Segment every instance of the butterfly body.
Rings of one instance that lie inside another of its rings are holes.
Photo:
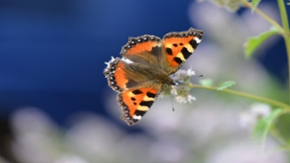
[[[108,85],[114,90],[119,93],[117,96],[117,100],[122,110],[122,114],[121,118],[129,125],[132,125],[139,121],[142,117],[149,109],[159,94],[161,93],[163,85],[175,85],[175,82],[170,77],[170,75],[176,72],[194,51],[202,39],[203,35],[202,31],[191,28],[187,31],[181,32],[172,32],[165,35],[162,40],[158,36],[146,35],[134,38],[129,38],[128,43],[123,46],[120,53],[123,58],[113,58],[106,64],[108,65],[104,72],[105,75],[108,81]]]

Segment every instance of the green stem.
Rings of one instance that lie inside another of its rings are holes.
[[[277,118],[275,122],[272,125],[270,130],[270,134],[281,144],[283,145],[279,148],[282,150],[288,150],[286,151],[290,152],[290,145],[287,141],[281,134],[277,128],[275,127],[277,123],[278,118]],[[283,110],[285,111],[280,112],[278,116],[278,117],[280,116],[284,114],[288,114],[290,113],[289,110],[285,110],[287,111]]]
[[[278,2],[279,9],[281,18],[282,20],[282,24],[284,29],[287,35],[288,33],[289,35],[289,26],[287,12],[285,7],[284,0],[277,0]]]
[[[254,11],[267,21],[278,29],[281,34],[284,35],[285,33],[284,29],[274,20],[266,14],[261,10],[259,8],[255,8]],[[247,0],[245,0],[244,3],[244,7],[251,8],[252,8],[251,2],[250,4]]]
[[[274,100],[267,98],[254,95],[246,93],[233,90],[227,89],[222,89],[224,90],[220,90],[220,92],[224,92],[232,94],[239,96],[244,97],[255,100],[267,103],[278,107],[283,109],[287,109],[287,111],[290,111],[290,105],[288,105],[284,103]],[[218,88],[214,87],[203,86],[195,84],[191,84],[189,85],[193,88],[197,88],[210,90],[217,91],[217,89]]]
[[[279,147],[283,150],[290,151],[290,145],[289,147],[288,143],[283,137],[278,130],[274,127],[272,127],[271,131],[270,129],[270,133],[281,145],[282,143],[282,147]]]
[[[284,2],[284,0],[277,0],[278,2],[279,9],[282,22],[283,27],[285,32],[283,35],[284,40],[285,42],[287,54],[288,62],[288,77],[289,75],[288,80],[289,84],[288,87],[290,88],[290,79],[289,81],[290,75],[290,38],[289,25],[287,13]],[[290,101],[290,89],[289,90],[289,103]]]
[[[277,28],[282,35],[286,34],[285,33],[284,29],[274,20],[271,18],[261,10],[258,8],[257,9],[256,7],[255,12],[258,14],[270,23]]]
[[[270,131],[271,135],[277,139],[275,140],[278,140],[280,144],[285,144],[283,145],[287,144],[287,141],[283,138],[278,130],[274,127],[272,127]]]

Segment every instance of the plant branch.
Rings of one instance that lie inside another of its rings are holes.
[[[287,13],[284,2],[283,0],[277,0],[278,2],[279,9],[282,22],[283,27],[285,32],[283,35],[284,40],[286,48],[287,55],[288,61],[288,77],[289,75],[288,80],[289,83],[288,87],[290,87],[290,79],[289,81],[290,75],[290,38],[289,25]],[[290,101],[290,89],[289,91],[289,103]]]
[[[258,14],[270,23],[277,28],[282,35],[286,34],[285,33],[284,29],[274,20],[271,18],[261,10],[258,8],[257,9],[256,7],[255,12]]]
[[[284,146],[280,147],[282,150],[290,151],[290,145],[289,147],[288,143],[283,137],[278,130],[274,127],[272,127],[271,131],[270,129],[270,134],[281,144]]]
[[[220,92],[224,92],[232,94],[239,96],[248,98],[249,99],[257,100],[258,101],[267,103],[278,107],[283,109],[287,109],[287,111],[290,111],[290,105],[288,105],[279,101],[274,100],[267,98],[254,95],[246,93],[233,90],[227,89],[222,89],[224,90],[219,90]],[[217,89],[218,88],[214,87],[203,86],[195,84],[191,84],[189,85],[193,88],[197,88],[210,90],[217,91]]]
[[[281,34],[284,35],[285,33],[284,29],[274,20],[261,10],[259,8],[255,8],[254,11],[267,21],[278,29]],[[244,3],[244,7],[248,8],[252,8],[251,2],[250,4],[248,1],[245,1]]]
[[[277,0],[278,2],[279,9],[281,18],[282,20],[282,24],[286,34],[289,34],[289,26],[287,13],[284,2],[283,0]]]

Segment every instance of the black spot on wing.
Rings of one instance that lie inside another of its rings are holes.
[[[198,45],[198,43],[193,39],[188,43],[194,48],[192,49],[196,49]]]
[[[139,119],[131,119],[128,123],[128,125],[133,125],[139,121]]]
[[[134,114],[137,116],[143,116],[147,111],[136,110]]]
[[[179,64],[183,63],[183,62],[180,58],[176,57],[175,56],[173,60]]]
[[[146,95],[150,98],[155,98],[156,96],[156,94],[149,92],[147,92]]]
[[[147,106],[149,109],[151,107],[154,101],[143,101],[139,104],[142,106]]]
[[[167,48],[165,49],[167,54],[170,55],[174,54],[173,53],[171,48]]]
[[[181,51],[181,52],[186,60],[187,59],[189,58],[189,57],[192,53],[189,52],[186,47],[183,47]]]
[[[143,92],[137,89],[137,90],[132,91],[132,93],[136,95],[140,94],[144,93]]]

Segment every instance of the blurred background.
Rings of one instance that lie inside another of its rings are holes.
[[[118,57],[122,46],[127,42],[129,36],[139,36],[145,34],[151,34],[161,37],[168,32],[187,30],[191,27],[204,30],[205,38],[196,51],[184,65],[185,69],[192,68],[198,74],[203,74],[217,83],[231,79],[238,83],[232,88],[286,102],[287,96],[287,61],[284,40],[279,36],[274,36],[264,43],[255,53],[254,58],[246,60],[243,55],[243,46],[248,37],[257,35],[269,29],[271,25],[256,14],[251,14],[250,10],[241,9],[236,13],[207,2],[200,3],[194,0],[175,1],[161,0],[134,1],[66,0],[13,0],[7,1],[0,1],[0,163],[60,163],[153,162],[177,162],[238,163],[251,162],[280,163],[289,162],[289,153],[274,150],[280,145],[270,137],[265,144],[264,153],[259,144],[252,141],[251,132],[257,114],[268,114],[269,106],[239,97],[203,90],[192,90],[191,94],[198,99],[191,104],[181,105],[174,101],[175,112],[171,111],[172,105],[169,98],[159,99],[138,125],[129,127],[119,119],[121,112],[115,100],[116,94],[107,85],[103,72],[106,61],[110,60],[111,56]],[[275,0],[263,0],[259,8],[280,23],[278,7]],[[193,82],[198,82],[199,78],[192,78]],[[289,131],[284,131],[286,136]],[[287,10],[289,14],[290,6]]]

